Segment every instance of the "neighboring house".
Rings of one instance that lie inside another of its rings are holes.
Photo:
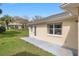
[[[66,10],[65,12],[59,14],[53,15],[50,16],[43,19],[37,20],[35,20],[31,22],[27,25],[29,25],[29,36],[36,38],[38,38],[40,40],[46,41],[51,43],[54,44],[58,45],[65,48],[70,50],[75,54],[77,55],[78,49],[78,15],[79,17],[77,7],[79,7],[79,4],[73,4],[69,3],[71,4],[62,4],[60,7]],[[63,53],[62,50],[61,52]]]
[[[22,29],[22,24],[20,23],[9,23],[9,29]]]
[[[19,16],[15,16],[14,18],[13,16],[13,22],[10,22],[9,25],[9,29],[12,29],[10,28],[15,29],[26,29],[27,27],[28,20],[20,17]]]

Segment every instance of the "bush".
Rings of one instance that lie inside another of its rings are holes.
[[[2,33],[6,31],[6,28],[4,26],[0,26],[0,33]]]

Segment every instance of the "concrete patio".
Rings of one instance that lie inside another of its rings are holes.
[[[57,56],[72,56],[73,54],[71,50],[67,49],[64,48],[58,45],[49,43],[49,42],[44,41],[31,37],[23,37],[25,38],[21,38],[24,40],[31,43],[32,44],[40,48],[53,54]]]

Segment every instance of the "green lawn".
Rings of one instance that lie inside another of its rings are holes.
[[[18,56],[52,56],[52,54],[45,51],[27,42],[25,42],[25,41],[20,39],[21,37],[28,36],[28,30],[17,30],[19,31],[12,30],[8,30],[10,31],[6,31],[5,33],[0,33],[0,56],[9,56],[7,55],[11,56],[9,55]]]

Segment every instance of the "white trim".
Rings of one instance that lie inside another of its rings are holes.
[[[48,34],[48,36],[57,37],[63,38],[62,37],[64,36],[60,35],[50,34]]]
[[[53,28],[53,34],[50,34],[49,31],[49,27],[47,25],[48,30],[47,28],[48,33],[47,31],[48,35],[50,35],[48,34],[55,36],[62,36],[62,28],[60,28],[61,30],[61,34],[59,35],[55,34],[55,28],[56,30],[55,25],[57,23],[53,23],[52,22],[53,26],[52,30]],[[50,23],[49,25],[51,25]],[[59,22],[58,21],[58,23],[59,23]],[[61,21],[61,23],[62,23],[62,22]]]

